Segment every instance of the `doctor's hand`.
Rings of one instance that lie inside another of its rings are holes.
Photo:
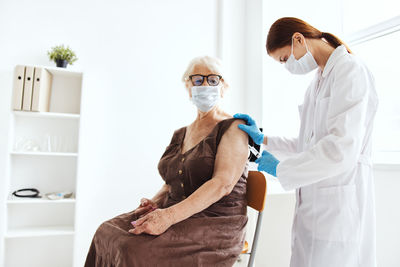
[[[141,218],[130,223],[135,227],[128,232],[137,235],[145,233],[152,235],[160,235],[166,231],[172,224],[173,219],[170,210],[166,209],[157,209],[152,212]]]
[[[134,212],[135,215],[139,217],[139,218],[144,216],[158,208],[158,205],[154,202],[151,200],[146,198],[142,198],[140,202],[141,202],[139,206]]]
[[[233,117],[238,119],[242,119],[246,121],[247,125],[241,124],[238,125],[238,128],[242,130],[248,134],[253,140],[258,145],[262,144],[264,140],[264,136],[257,126],[255,121],[249,115],[245,114],[238,113],[233,116]]]
[[[276,177],[276,173],[277,165],[279,164],[279,160],[278,160],[271,154],[265,150],[264,150],[261,157],[254,162],[258,164],[258,171],[264,171]]]

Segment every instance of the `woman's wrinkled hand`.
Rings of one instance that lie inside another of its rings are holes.
[[[152,235],[159,235],[165,232],[173,223],[173,218],[170,210],[166,209],[157,209],[152,212],[137,220],[132,222],[132,225],[135,227],[128,232],[138,235],[144,233]]]
[[[141,202],[139,206],[134,212],[135,215],[140,218],[148,214],[158,208],[158,205],[154,202],[151,200],[146,198],[142,198],[140,202]]]

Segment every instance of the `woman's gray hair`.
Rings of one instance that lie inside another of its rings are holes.
[[[206,66],[209,70],[215,74],[221,75],[225,85],[227,87],[229,86],[226,79],[226,74],[225,74],[223,69],[222,62],[219,58],[207,56],[200,56],[202,57],[197,57],[191,60],[188,65],[187,68],[182,77],[182,81],[184,82],[188,81],[190,75],[195,73],[192,73],[195,67],[196,66],[201,65]]]

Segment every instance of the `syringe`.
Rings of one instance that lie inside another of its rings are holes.
[[[258,158],[260,158],[262,155],[258,152],[260,151],[256,151],[258,150],[256,149],[252,146],[248,145],[249,148],[252,154]]]

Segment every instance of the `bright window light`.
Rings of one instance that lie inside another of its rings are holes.
[[[400,15],[400,4],[399,0],[378,0],[380,1],[372,0],[347,0],[343,2],[343,32],[347,35],[374,25],[378,24],[391,18]]]
[[[375,121],[374,132],[374,151],[400,151],[400,88],[398,80],[400,76],[400,70],[397,63],[400,62],[400,55],[398,52],[398,44],[400,41],[400,31],[392,34],[368,41],[351,47],[354,53],[363,59],[375,77],[377,91],[379,99],[379,106]]]

